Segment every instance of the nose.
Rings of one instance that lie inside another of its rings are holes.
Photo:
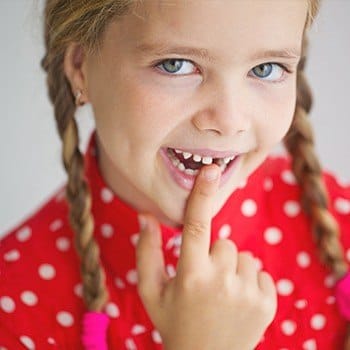
[[[252,116],[251,114],[253,109],[249,107],[248,100],[247,91],[237,86],[232,86],[234,83],[226,83],[219,86],[211,87],[206,91],[202,97],[205,102],[203,107],[192,117],[192,122],[197,129],[201,131],[213,131],[221,135],[234,135],[246,133],[252,127]]]

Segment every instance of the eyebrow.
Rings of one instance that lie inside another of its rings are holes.
[[[215,58],[209,54],[208,50],[204,48],[200,48],[185,46],[172,46],[167,44],[161,43],[142,43],[136,46],[136,50],[142,54],[146,54],[158,56],[162,56],[172,54],[178,54],[191,56],[199,58],[210,62],[215,60]],[[272,57],[277,58],[292,59],[296,59],[300,58],[301,54],[300,50],[293,47],[291,48],[286,48],[275,50],[271,49],[258,51],[254,53],[248,59],[254,60],[270,58]]]

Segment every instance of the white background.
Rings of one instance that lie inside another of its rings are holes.
[[[40,61],[44,53],[42,35],[42,0],[0,0],[0,41],[1,45],[0,66],[0,103],[1,107],[0,118],[0,235],[3,234],[30,214],[49,197],[52,192],[66,180],[61,161],[61,146],[54,121],[53,112],[47,96],[45,81],[45,76],[40,67]],[[350,0],[323,0],[321,11],[312,31],[309,59],[306,71],[313,89],[315,102],[311,117],[315,130],[318,154],[325,168],[335,173],[345,182],[350,182],[350,114],[349,110],[350,90]],[[93,126],[88,107],[79,114],[83,148]]]

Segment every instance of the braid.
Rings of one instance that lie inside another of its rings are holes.
[[[297,98],[295,112],[291,127],[284,140],[285,145],[292,157],[292,169],[301,188],[301,201],[303,209],[310,218],[314,236],[322,262],[332,270],[336,279],[339,280],[347,273],[348,267],[344,257],[344,252],[339,240],[339,228],[335,219],[328,210],[328,197],[326,188],[322,178],[322,171],[321,166],[314,149],[314,138],[310,122],[307,117],[312,107],[312,94],[304,74],[304,68],[306,60],[307,39],[305,36],[303,44],[303,55],[298,67],[297,80]],[[349,329],[345,347],[346,350],[350,350],[350,333]]]
[[[79,148],[79,139],[76,121],[74,120],[75,106],[74,99],[68,82],[63,72],[63,55],[56,55],[50,63],[48,56],[45,56],[41,62],[42,67],[47,71],[47,80],[49,95],[54,107],[54,111],[58,132],[63,144],[63,150],[62,154],[63,162],[68,178],[66,189],[66,196],[68,201],[70,213],[69,215],[70,223],[75,233],[75,242],[76,248],[81,258],[81,272],[83,284],[83,297],[88,309],[92,311],[101,311],[105,304],[108,298],[108,294],[105,284],[105,275],[99,261],[99,249],[93,237],[94,223],[91,211],[91,195],[87,184],[84,178],[84,160]]]

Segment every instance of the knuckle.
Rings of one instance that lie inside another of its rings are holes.
[[[223,251],[231,255],[237,255],[237,248],[234,242],[228,239],[217,239],[213,245],[212,250],[213,252],[218,251]]]
[[[197,239],[198,238],[200,238],[202,234],[203,233],[209,230],[209,225],[206,223],[199,221],[190,221],[186,223],[186,227],[185,229],[187,234]]]

